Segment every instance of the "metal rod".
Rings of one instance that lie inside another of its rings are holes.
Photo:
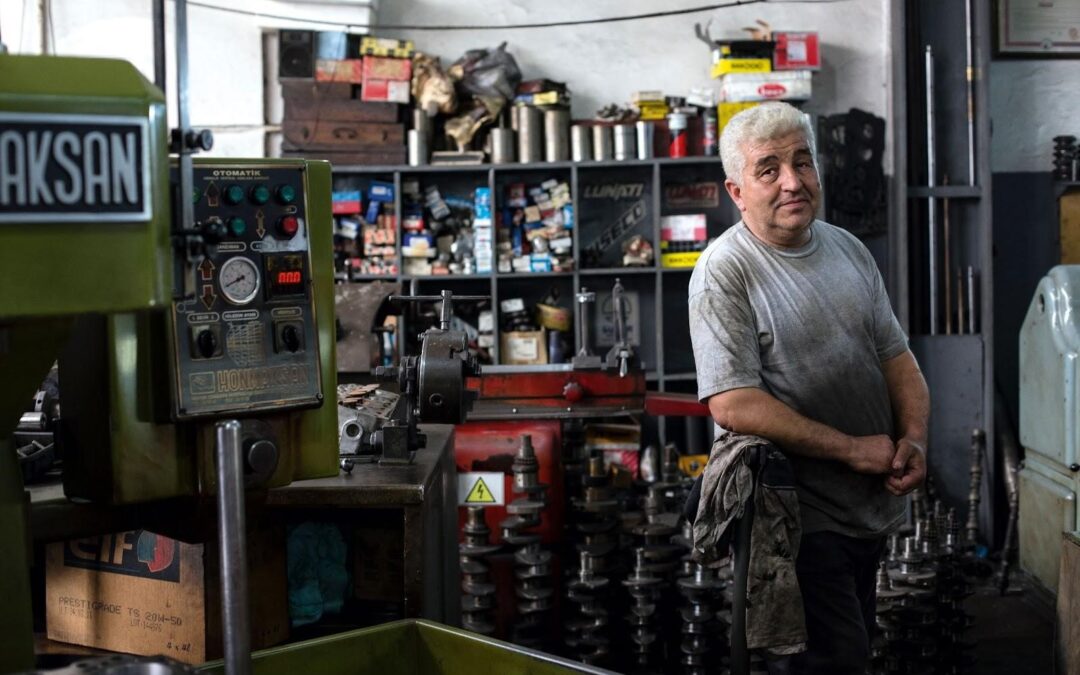
[[[936,335],[938,331],[938,267],[936,201],[931,195],[928,199],[928,218],[927,222],[929,241],[929,335]],[[926,100],[927,178],[927,186],[931,188],[936,187],[936,160],[934,127],[935,126],[934,91],[934,59],[931,45],[927,45],[925,51]]]
[[[942,201],[943,223],[944,272],[944,295],[945,331],[946,335],[952,334],[953,325],[951,287],[951,274],[952,266],[950,246],[950,223],[949,200],[946,196]],[[948,174],[943,177],[943,185],[949,185]]]
[[[966,74],[967,118],[968,166],[969,185],[976,186],[975,131],[974,108],[974,57],[973,28],[973,13],[972,0],[965,0]]]
[[[982,480],[982,460],[986,439],[985,431],[977,428],[972,430],[971,445],[970,485],[968,500],[968,512],[965,530],[965,543],[972,548],[978,543],[978,513]]]
[[[167,87],[166,64],[166,57],[165,0],[152,0],[153,22],[154,60],[154,83],[164,93]]]
[[[965,318],[965,295],[963,270],[958,267],[956,271],[957,285],[958,318],[957,325],[957,330],[958,334],[964,334],[966,325]]]
[[[186,9],[186,0],[175,0],[175,33],[177,105],[177,128],[180,140],[178,144],[178,190],[176,197],[179,201],[177,230],[186,233],[194,229],[193,173],[192,150],[184,140],[189,131],[188,92],[187,16]],[[189,251],[186,268],[182,272],[183,297],[188,297],[196,293],[196,266],[202,254],[192,257]]]
[[[974,267],[969,265],[967,268],[967,291],[968,313],[968,333],[975,335],[978,315],[975,300],[975,272]]]
[[[245,547],[246,535],[243,473],[241,457],[241,423],[236,420],[223,420],[216,424],[216,448],[218,527],[219,536],[223,639],[225,671],[228,675],[249,675],[251,670],[248,589],[248,570]]]

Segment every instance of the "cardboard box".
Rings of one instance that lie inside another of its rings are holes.
[[[361,101],[400,103],[407,104],[410,100],[410,83],[405,81],[377,80],[364,80],[361,92]]]
[[[741,58],[720,58],[713,63],[711,71],[711,77],[716,79],[732,73],[767,73],[772,71],[772,63],[770,59],[764,58],[757,59]]]
[[[46,549],[46,611],[47,637],[52,640],[141,655],[165,655],[186,663],[196,664],[222,657],[221,596],[217,543],[189,544],[143,530],[138,530],[49,544]],[[289,627],[284,532],[279,528],[266,528],[249,533],[247,550],[253,650],[271,646],[287,639]]]
[[[410,40],[401,40],[368,36],[363,36],[361,40],[359,51],[361,56],[374,56],[404,58],[411,58],[415,51],[414,41]]]
[[[773,36],[776,41],[776,48],[773,60],[773,69],[778,71],[785,70],[820,70],[821,65],[818,33],[814,32],[774,32]]]
[[[661,253],[661,266],[665,268],[693,268],[696,264],[701,255],[701,251]]]
[[[760,105],[760,102],[741,102],[735,103],[723,102],[718,105],[718,128],[721,132],[731,119],[733,117],[744,110]]]
[[[766,73],[735,73],[724,76],[721,86],[721,98],[726,102],[758,102],[770,100],[805,101],[811,99],[812,89],[811,71],[801,70]]]
[[[345,82],[357,84],[362,83],[362,61],[358,59],[347,59],[343,60],[318,60],[316,64],[315,81],[320,82]]]
[[[411,61],[407,59],[390,58],[373,56],[364,56],[363,61],[363,78],[365,82],[371,80],[387,80],[409,82],[411,78]]]
[[[519,365],[527,365],[544,364],[548,362],[546,329],[542,329],[538,331],[506,332],[501,333],[500,352],[500,360],[502,364]]]

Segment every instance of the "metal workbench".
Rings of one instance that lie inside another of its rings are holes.
[[[459,573],[457,550],[457,498],[456,473],[453,455],[453,427],[448,425],[421,425],[421,432],[427,435],[427,447],[418,451],[412,464],[399,466],[357,465],[350,474],[342,473],[334,477],[299,481],[284,487],[271,489],[267,496],[267,507],[291,518],[303,516],[318,520],[331,515],[344,516],[355,526],[361,527],[370,514],[377,510],[380,521],[399,524],[404,534],[402,562],[404,572],[403,603],[403,618],[424,618],[455,626],[460,624]]]

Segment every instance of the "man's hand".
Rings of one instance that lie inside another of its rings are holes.
[[[907,438],[903,438],[897,441],[895,455],[892,462],[891,473],[885,482],[886,488],[893,494],[897,496],[904,496],[922,484],[926,475],[926,464],[925,451],[921,444]]]
[[[883,434],[881,435],[853,437],[846,462],[856,472],[866,474],[889,474],[894,471],[893,460],[896,454],[895,445],[889,436]]]

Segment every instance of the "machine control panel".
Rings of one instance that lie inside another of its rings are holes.
[[[321,401],[321,374],[313,299],[306,207],[306,178],[303,164],[234,165],[199,162],[194,169],[195,222],[208,242],[205,260],[196,268],[196,296],[173,304],[173,336],[176,347],[176,418],[181,419],[317,406]]]

